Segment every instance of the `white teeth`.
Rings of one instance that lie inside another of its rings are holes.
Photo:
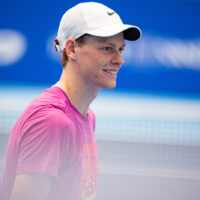
[[[106,72],[112,74],[117,74],[117,72],[113,70],[105,69],[103,70]]]

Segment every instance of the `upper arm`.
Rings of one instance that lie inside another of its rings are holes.
[[[53,181],[53,177],[43,174],[19,174],[21,175],[17,175],[15,181],[11,195],[10,200],[37,200],[35,199],[42,200],[46,200],[49,192],[50,190],[51,185]]]
[[[63,165],[63,158],[67,157],[68,155],[67,151],[70,146],[71,134],[70,125],[62,111],[58,109],[49,109],[47,110],[42,110],[33,115],[29,120],[27,120],[22,130],[23,136],[20,140],[19,147],[18,162],[16,174],[30,173],[37,174],[47,174],[54,177],[57,177],[60,169]]]

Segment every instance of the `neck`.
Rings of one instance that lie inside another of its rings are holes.
[[[67,95],[70,101],[82,115],[86,116],[88,112],[89,107],[92,102],[96,97],[98,95],[99,89],[90,87],[82,82],[80,77],[77,76],[76,73],[67,66],[67,67],[64,68],[60,79],[55,85],[61,88]]]

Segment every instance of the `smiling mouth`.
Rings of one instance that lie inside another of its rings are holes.
[[[113,75],[116,75],[117,73],[117,71],[115,70],[108,69],[104,69],[102,70]]]

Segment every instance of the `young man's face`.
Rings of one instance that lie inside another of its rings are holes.
[[[117,74],[121,66],[124,62],[122,58],[121,53],[125,45],[124,40],[123,33],[110,37],[104,38],[89,36],[84,42],[84,44],[77,48],[77,63],[79,67],[80,77],[83,81],[83,84],[87,84],[90,87],[99,89],[104,88],[111,89],[116,86],[116,80]]]

